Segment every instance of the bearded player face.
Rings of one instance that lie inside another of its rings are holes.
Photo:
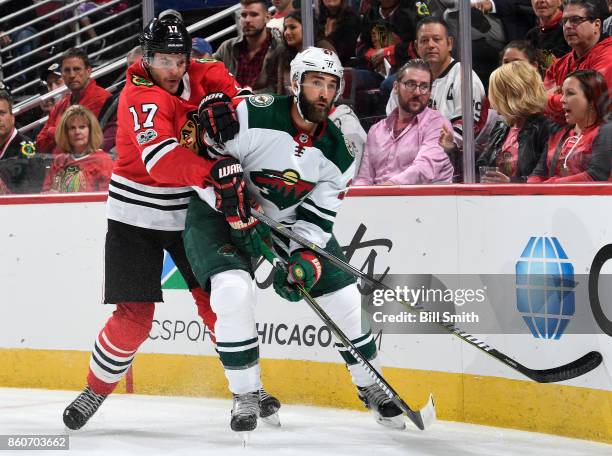
[[[299,101],[301,110],[306,120],[313,123],[319,123],[324,121],[328,116],[332,106],[338,87],[338,81],[336,77],[325,73],[308,72],[304,76],[300,92]]]

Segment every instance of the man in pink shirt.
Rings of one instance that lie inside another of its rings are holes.
[[[408,62],[398,71],[393,90],[398,95],[398,107],[393,110],[388,117],[380,121],[371,128],[368,134],[362,163],[354,185],[398,185],[440,183],[452,183],[453,167],[447,155],[438,143],[438,139],[443,126],[451,128],[448,120],[437,111],[427,107],[433,78],[429,66],[424,60],[416,59]]]

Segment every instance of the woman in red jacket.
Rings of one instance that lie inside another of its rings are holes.
[[[62,152],[55,159],[46,177],[43,187],[43,191],[60,192],[85,192],[106,191],[109,185],[113,164],[111,156],[100,148],[103,136],[99,123],[91,111],[80,105],[72,105],[65,111],[56,129],[55,138],[57,146]]]
[[[600,136],[610,134],[610,129],[601,129],[610,110],[609,97],[607,83],[601,74],[593,70],[579,70],[569,74],[563,84],[561,101],[567,125],[549,139],[547,153],[542,155],[540,161],[528,179],[528,183],[537,183],[541,182],[552,183],[607,181],[610,177],[612,151],[600,145],[610,143]]]

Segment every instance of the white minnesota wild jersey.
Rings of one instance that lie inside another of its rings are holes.
[[[354,172],[354,150],[348,145],[339,129],[330,121],[321,124],[314,136],[298,131],[291,120],[290,110],[292,103],[292,97],[259,94],[246,98],[236,107],[240,126],[239,132],[233,140],[227,142],[221,152],[234,157],[240,161],[247,179],[250,193],[261,205],[268,216],[288,226],[295,232],[322,247],[329,241],[336,215]],[[289,247],[290,253],[300,246],[291,243]]]

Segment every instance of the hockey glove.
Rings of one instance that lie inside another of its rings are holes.
[[[230,233],[233,244],[250,257],[259,258],[262,254],[262,242],[271,245],[270,228],[263,224],[253,217],[251,217],[248,223],[244,223],[240,222],[241,228],[236,228],[230,227]],[[261,213],[261,205],[252,200],[251,207]],[[238,222],[232,225],[238,227]]]
[[[203,143],[208,146],[212,146],[219,143],[224,143],[234,138],[239,130],[239,125],[236,111],[230,97],[221,92],[217,92],[208,95],[201,100],[198,109],[198,113],[199,123],[201,127]]]
[[[320,261],[314,253],[308,250],[300,250],[293,253],[289,258],[286,270],[276,269],[273,280],[273,285],[277,294],[286,299],[292,302],[296,302],[302,299],[301,293],[295,284],[302,285],[306,291],[310,291],[320,278],[322,270],[322,266]]]
[[[244,229],[244,224],[249,224],[251,217],[247,185],[243,173],[242,167],[236,158],[226,157],[218,160],[211,168],[209,177],[203,184],[214,188],[216,200],[215,208],[225,215],[226,219],[232,228],[237,229]]]

